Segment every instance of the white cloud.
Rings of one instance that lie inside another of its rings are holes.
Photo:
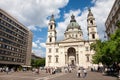
[[[37,28],[33,25],[29,25],[31,26],[26,26],[31,30],[35,30],[36,32]]]
[[[39,44],[40,43],[40,39],[39,39],[34,42]]]
[[[38,56],[45,57],[45,51],[44,52],[43,47],[45,49],[45,45],[46,47],[45,43],[44,43],[40,41],[41,39],[42,38],[38,38],[35,42],[32,42],[32,46],[33,44],[32,49],[33,54],[34,53]]]
[[[40,43],[40,45],[41,47],[46,48],[46,44],[44,43]]]
[[[45,57],[45,52],[41,49],[33,49],[32,52],[36,54],[36,55],[41,57]]]
[[[103,39],[105,32],[104,34],[105,28],[105,21],[107,17],[114,2],[114,0],[94,0],[90,2],[95,4],[93,5],[95,6],[91,7],[91,9],[96,21],[98,32],[101,40],[102,39]],[[71,9],[69,13],[65,13],[64,16],[65,20],[63,22],[59,22],[58,25],[57,29],[57,33],[60,33],[58,34],[57,35],[57,39],[60,40],[64,38],[64,34],[62,33],[64,33],[66,29],[68,24],[69,24],[70,18],[71,15],[74,14],[76,19],[78,23],[81,27],[83,32],[84,38],[85,39],[87,39],[87,33],[88,35],[87,28],[87,18],[88,10],[87,7],[81,12],[79,9],[77,10],[72,11]]]
[[[13,16],[13,14],[15,18],[16,17],[19,21],[32,30],[37,30],[35,26],[38,26],[43,27],[47,26],[48,23],[46,22],[48,22],[47,17],[51,15],[53,13],[57,16],[55,17],[59,17],[59,12],[60,12],[59,8],[61,8],[67,5],[67,4],[69,0],[51,0],[53,1],[49,0],[0,0],[0,8],[1,8],[8,12]]]
[[[32,42],[32,46],[33,48],[37,48],[39,46],[34,42]]]

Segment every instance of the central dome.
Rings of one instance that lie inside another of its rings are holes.
[[[70,22],[67,27],[66,31],[68,31],[70,29],[76,29],[74,28],[78,29],[81,29],[79,24],[76,22],[74,14],[73,16],[72,14]]]

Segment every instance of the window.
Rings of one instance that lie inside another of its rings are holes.
[[[49,41],[52,42],[52,38],[50,37]]]
[[[55,57],[56,59],[56,63],[58,63],[58,57],[60,56],[56,55]]]
[[[0,41],[3,41],[3,38],[0,38]]]
[[[0,17],[2,17],[2,13],[0,13]]]
[[[89,62],[89,56],[87,56],[87,62]]]
[[[90,23],[93,25],[93,21],[91,19]]]
[[[50,29],[52,29],[52,25],[50,25]]]
[[[77,34],[76,37],[77,39]]]
[[[88,51],[88,49],[90,48],[86,47],[86,51]]]
[[[49,48],[49,53],[51,53],[51,48]]]
[[[51,63],[51,55],[49,55],[48,58],[48,60],[49,58],[48,63]]]
[[[92,34],[92,38],[95,39],[95,34]]]
[[[56,53],[58,53],[58,47],[56,50]]]
[[[3,58],[3,56],[0,56],[0,60],[4,59]]]
[[[0,47],[2,47],[2,44],[0,42]]]

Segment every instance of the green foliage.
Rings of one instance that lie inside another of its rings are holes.
[[[36,67],[37,68],[41,66],[45,66],[45,58],[41,58],[43,59],[32,59],[31,61],[31,65],[32,67]]]
[[[120,63],[120,29],[119,29],[117,30],[116,30],[115,34],[112,34],[110,40],[106,41],[103,41],[103,42],[99,40],[97,41],[95,42],[97,43],[92,43],[90,46],[92,50],[95,50],[95,54],[93,56],[93,63],[98,64],[99,63],[103,63],[104,65],[108,65],[108,66],[116,62],[119,63]]]
[[[120,20],[118,20],[116,24],[116,27],[117,25],[119,29],[120,27]]]

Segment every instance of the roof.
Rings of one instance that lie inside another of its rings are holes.
[[[81,29],[79,24],[76,22],[75,17],[73,14],[71,17],[70,23],[68,25],[66,30],[77,28],[77,29]]]
[[[89,11],[88,16],[93,16],[93,15],[90,8],[87,10]]]

